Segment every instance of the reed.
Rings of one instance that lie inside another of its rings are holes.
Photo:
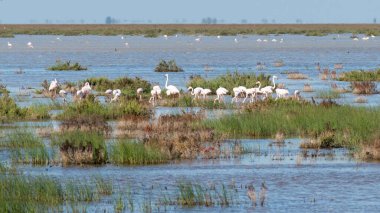
[[[168,161],[169,157],[164,153],[160,151],[160,149],[155,147],[151,145],[145,145],[140,142],[129,140],[118,140],[115,144],[111,146],[109,155],[111,162],[117,164],[140,165],[155,164],[164,163]]]
[[[171,60],[167,61],[163,60],[160,60],[159,64],[157,64],[155,68],[155,72],[181,72],[184,70],[181,67],[176,64],[175,60]]]
[[[51,142],[53,146],[58,146],[60,150],[61,157],[63,164],[104,164],[107,160],[107,152],[105,144],[103,135],[99,133],[94,132],[68,131],[70,132],[57,133],[52,137]]]
[[[376,132],[380,131],[378,123],[380,120],[380,110],[377,108],[367,108],[344,106],[339,106],[335,104],[324,104],[320,106],[311,104],[306,102],[299,102],[292,100],[280,100],[274,101],[270,100],[266,102],[252,104],[246,108],[245,112],[229,115],[219,119],[213,120],[205,120],[202,125],[215,129],[216,131],[228,134],[230,138],[249,137],[274,137],[276,132],[282,132],[287,136],[299,136],[304,137],[309,136],[316,137],[320,136],[327,131],[333,131],[334,144],[341,146],[352,148],[365,141]]]
[[[334,90],[319,90],[321,91],[317,91],[316,97],[318,98],[325,99],[335,99],[340,98],[340,93]]]
[[[308,77],[307,75],[300,73],[289,73],[287,76],[288,79],[299,80],[307,79]]]
[[[352,90],[352,93],[357,94],[376,94],[377,92],[376,88],[377,86],[375,82],[365,81],[361,81],[359,82],[351,82],[351,84],[350,86]]]
[[[357,82],[362,81],[380,81],[380,69],[376,69],[378,70],[370,71],[359,70],[355,70],[348,72],[344,72],[340,74],[339,79],[341,81],[353,81]]]

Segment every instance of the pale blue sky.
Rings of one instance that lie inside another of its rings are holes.
[[[295,19],[302,19],[303,23],[372,23],[374,17],[376,17],[380,23],[380,0],[186,0],[137,0],[133,1],[127,0],[0,0],[0,21],[3,23],[28,23],[33,22],[44,23],[47,18],[54,23],[65,23],[73,21],[79,24],[81,19],[86,23],[104,23],[105,16],[111,16],[124,22],[137,21],[146,21],[150,20],[154,23],[173,23],[184,20],[188,23],[199,23],[203,17],[210,17],[225,20],[226,23],[240,23],[241,19],[246,19],[250,23],[260,23],[263,18],[267,19],[270,23],[274,18],[277,23],[295,23]]]

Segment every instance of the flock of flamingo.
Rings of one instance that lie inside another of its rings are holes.
[[[231,103],[237,103],[239,98],[243,98],[242,104],[249,98],[251,103],[258,99],[261,95],[264,100],[274,93],[276,94],[276,100],[280,98],[289,98],[289,90],[286,89],[276,88],[276,84],[275,80],[278,77],[273,75],[272,80],[273,85],[261,88],[261,82],[259,81],[256,82],[257,87],[248,88],[244,86],[240,86],[233,88],[232,95],[233,97]],[[203,100],[206,100],[207,96],[211,94],[213,90],[206,88],[198,87],[194,88],[189,86],[188,91],[193,96],[194,96],[193,100],[197,100],[203,97]],[[165,73],[166,80],[165,84],[166,94],[168,97],[173,96],[180,97],[181,92],[176,86],[172,85],[168,85],[169,75]],[[159,85],[155,85],[150,92],[151,96],[148,102],[156,106],[158,99],[162,99],[161,94],[161,88]],[[108,89],[103,93],[110,99],[109,103],[115,102],[119,99],[122,94],[121,89]],[[75,98],[80,100],[84,98],[91,93],[92,89],[90,83],[86,82],[83,87],[76,92]],[[229,91],[223,87],[219,87],[215,92],[217,97],[214,99],[214,103],[218,102],[219,103],[224,102],[224,96],[228,94]],[[55,98],[59,84],[56,78],[51,83],[49,87],[49,92],[51,92],[53,98]],[[61,89],[58,93],[63,99],[64,102],[66,102],[67,91]],[[136,91],[140,101],[142,100],[142,94],[144,90],[143,88],[138,88]],[[297,100],[301,99],[300,98],[300,91],[295,89],[293,97]]]

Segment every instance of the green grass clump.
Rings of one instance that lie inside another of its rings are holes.
[[[338,91],[332,90],[320,90],[322,91],[318,91],[316,92],[316,96],[317,98],[326,99],[335,99],[340,98],[340,93]]]
[[[341,81],[380,81],[380,69],[379,69],[372,71],[356,70],[348,72],[341,73],[339,79]]]
[[[12,132],[8,134],[7,134],[4,140],[0,140],[0,147],[15,148],[29,148],[38,147],[42,145],[43,143],[41,139],[34,134],[30,132],[23,130],[16,130]]]
[[[317,137],[327,132],[332,132],[335,143],[345,147],[352,148],[365,141],[375,133],[380,131],[380,108],[366,108],[346,106],[330,105],[319,106],[305,102],[301,102],[290,100],[281,100],[273,101],[271,100],[266,102],[253,104],[249,106],[247,111],[240,113],[226,116],[222,118],[214,120],[208,120],[203,123],[204,126],[213,128],[219,132],[227,134],[231,137],[274,137],[277,132],[281,132],[288,136],[308,136]]]
[[[263,74],[257,75],[251,74],[240,73],[236,71],[232,73],[228,72],[227,74],[208,80],[200,76],[192,76],[190,80],[186,85],[194,88],[199,87],[211,89],[214,94],[219,87],[223,87],[227,89],[231,94],[233,87],[244,86],[248,88],[259,86],[255,82],[260,81],[263,87],[271,84],[269,80],[271,76],[267,76]]]
[[[58,146],[60,150],[62,161],[65,164],[104,164],[107,160],[107,152],[103,134],[95,132],[69,131],[53,135],[51,142],[53,146]]]
[[[8,93],[3,93],[0,97],[0,121],[6,121],[20,119],[20,118],[24,118],[26,114],[25,110],[17,106],[16,102],[10,97]]]
[[[81,65],[77,62],[75,63],[71,63],[71,61],[62,62],[59,60],[57,60],[55,65],[52,66],[47,68],[48,70],[55,71],[78,71],[87,70],[87,67],[85,67]]]
[[[68,120],[80,116],[92,116],[94,115],[102,117],[105,119],[113,119],[120,118],[124,116],[134,115],[137,116],[146,116],[150,114],[149,110],[138,102],[134,100],[130,100],[128,101],[124,99],[120,100],[120,102],[111,104],[103,104],[95,100],[93,96],[90,96],[85,99],[75,103],[70,104],[63,108],[63,112],[56,117],[62,120]]]
[[[163,60],[160,60],[159,64],[155,66],[155,72],[180,72],[184,70],[179,66],[176,64],[175,60],[171,60],[167,61]]]
[[[140,165],[153,164],[164,163],[168,161],[169,159],[167,155],[160,151],[160,149],[149,145],[144,145],[143,143],[134,141],[126,140],[119,140],[111,147],[110,152],[110,161],[116,164]]]
[[[107,78],[101,77],[96,77],[92,78],[88,78],[82,82],[89,82],[93,89],[97,91],[104,92],[108,89],[120,89],[122,92],[122,94],[128,97],[136,97],[136,90],[139,88],[143,88],[145,94],[149,94],[149,93],[151,89],[151,84],[147,81],[137,77],[135,78],[130,78],[126,77],[118,78],[114,80],[111,80]]]

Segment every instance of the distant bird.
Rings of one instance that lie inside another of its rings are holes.
[[[376,36],[372,34],[371,33],[371,38],[375,38]]]
[[[277,40],[276,39],[272,39],[272,42],[277,42]]]
[[[219,39],[222,37],[219,35],[216,37]]]
[[[164,34],[166,35],[163,35],[164,39],[168,39],[168,35]]]
[[[301,96],[300,98],[300,93],[301,93],[299,90],[295,90],[294,93],[294,97],[296,100],[300,100]]]
[[[204,100],[205,100],[207,95],[211,94],[213,92],[209,89],[204,89],[201,91],[201,95],[202,95]]]
[[[124,40],[124,36],[121,36],[121,39]]]
[[[369,40],[369,37],[367,36],[365,37],[363,37],[362,40]]]
[[[58,89],[58,82],[55,78],[52,82],[51,80],[51,83],[49,87],[49,92],[53,93],[52,94],[52,98],[55,98],[57,87]]]
[[[113,90],[111,89],[107,89],[105,92],[105,93],[107,97],[107,99],[105,100],[110,101],[111,99]]]
[[[280,98],[285,98],[289,95],[289,91],[285,89],[275,89],[276,95],[276,100]]]
[[[249,185],[248,188],[247,195],[252,202],[252,203],[255,208],[257,204],[256,199],[257,201],[255,189],[253,186],[253,185]]]
[[[260,199],[260,205],[263,206],[264,206],[266,197],[267,188],[265,184],[265,182],[263,182],[261,186],[259,197]]]
[[[280,43],[283,43],[284,39],[282,37],[280,40]]]
[[[157,85],[152,87],[154,88],[151,91],[151,96],[149,100],[149,103],[152,103],[154,106],[155,104],[157,100],[157,99],[161,99],[161,90],[160,86]]]
[[[201,40],[201,38],[199,37],[195,39],[196,42],[200,42]]]
[[[61,90],[60,89],[59,94],[63,99],[64,104],[66,102],[66,98],[67,92],[65,90]]]
[[[76,97],[79,97],[80,101],[84,96],[84,95],[82,91],[83,90],[78,90],[76,93]]]
[[[228,90],[222,87],[220,87],[216,90],[216,94],[217,96],[214,100],[214,104],[217,100],[219,103],[223,100],[224,100],[224,94],[225,96],[228,92]]]
[[[236,38],[234,38],[234,42],[237,43],[238,43],[238,39]]]
[[[129,47],[129,43],[127,42],[125,42],[125,46],[128,47]]]
[[[355,37],[356,38],[353,38],[354,41],[358,41],[359,39]]]
[[[261,42],[263,41],[259,38],[260,39],[255,40],[260,43]]]
[[[266,39],[264,39],[263,42],[268,42],[268,40]]]
[[[143,88],[139,88],[136,90],[136,94],[139,95],[139,99],[141,102],[142,98]]]
[[[8,40],[7,46],[8,44],[8,48],[12,48],[13,47],[12,42],[11,44]]]
[[[61,39],[62,38],[58,37],[55,39],[60,41]]]
[[[28,42],[27,44],[28,48],[34,48],[33,44],[31,43],[33,42]]]

